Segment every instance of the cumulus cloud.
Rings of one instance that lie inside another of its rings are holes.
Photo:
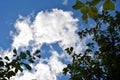
[[[79,52],[84,48],[83,45],[84,45],[82,41],[81,43],[79,40],[78,34],[77,36],[76,32],[78,28],[77,25],[78,19],[73,18],[72,16],[72,12],[68,11],[59,10],[57,9],[53,9],[53,10],[49,12],[47,11],[40,11],[31,22],[30,17],[24,17],[20,16],[17,20],[15,24],[15,26],[16,32],[12,32],[13,42],[11,46],[16,48],[19,49],[24,47],[25,48],[32,47],[33,51],[34,50],[38,48],[40,48],[44,45],[42,44],[48,44],[52,46],[51,44],[58,43],[58,44],[63,50],[68,47],[73,46]],[[35,71],[33,72],[24,71],[24,75],[17,74],[19,75],[17,76],[12,78],[11,80],[30,80],[34,79],[41,80],[57,80],[57,76],[61,73],[63,68],[66,66],[61,60],[61,59],[65,58],[66,54],[65,56],[64,52],[60,54],[56,50],[51,47],[51,55],[50,57],[45,59],[43,57],[39,62],[39,63],[34,66]],[[46,54],[48,53],[43,53]],[[44,63],[45,62],[47,63]]]

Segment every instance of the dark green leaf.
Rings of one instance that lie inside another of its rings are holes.
[[[22,59],[26,59],[26,54],[23,52],[20,53],[20,58]]]
[[[0,61],[0,67],[4,66],[4,62],[2,61]]]
[[[88,23],[88,19],[86,18],[88,18],[87,14],[83,14],[82,16],[82,20],[86,22],[84,23]]]
[[[80,2],[82,1],[76,0],[76,3],[73,7],[72,5],[73,9],[79,9],[83,7],[84,7],[84,3]]]
[[[15,49],[13,49],[13,53],[17,54],[17,50]]]
[[[70,47],[70,51],[73,52],[73,47]]]
[[[30,65],[26,64],[24,64],[27,69],[30,70],[32,69]]]
[[[40,52],[40,50],[36,50],[34,55],[37,54],[41,53]]]
[[[27,55],[31,56],[31,54],[29,50],[27,50],[26,53]]]
[[[10,59],[9,60],[8,56],[5,56],[4,60],[5,59],[9,61]]]
[[[29,59],[30,64],[31,63],[34,63],[34,60],[33,59]]]
[[[39,58],[42,56],[38,55],[36,56]]]

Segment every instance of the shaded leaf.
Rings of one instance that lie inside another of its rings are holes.
[[[84,23],[88,23],[88,19],[86,18],[88,18],[87,14],[83,14],[82,16],[82,20],[86,22]]]
[[[0,67],[4,66],[4,62],[2,61],[0,61]]]
[[[39,54],[40,52],[40,50],[36,50],[34,54],[35,56],[35,54]]]
[[[20,58],[22,59],[26,59],[26,54],[23,52],[20,53]]]
[[[17,50],[15,49],[13,49],[13,53],[17,54]]]
[[[34,63],[34,60],[33,59],[29,59],[30,64],[31,63]]]
[[[4,60],[5,59],[9,61],[10,59],[9,60],[8,56],[5,56]]]
[[[31,54],[29,50],[27,50],[26,53],[27,55],[31,56]]]
[[[30,65],[26,64],[24,64],[27,69],[30,70],[32,69]]]

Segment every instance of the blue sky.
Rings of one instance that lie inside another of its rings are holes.
[[[65,68],[66,64],[66,63],[70,62],[71,58],[64,51],[64,49],[70,46],[76,47],[75,48],[75,50],[79,52],[86,48],[85,45],[85,39],[81,41],[80,41],[78,36],[75,32],[80,29],[85,28],[84,26],[92,26],[95,24],[87,25],[81,20],[80,12],[78,11],[73,10],[71,6],[75,5],[75,0],[33,0],[11,0],[13,1],[7,0],[1,0],[0,3],[0,52],[5,54],[6,55],[11,56],[12,52],[12,48],[23,49],[31,49],[32,52],[36,49],[41,49],[41,53],[42,57],[40,61],[35,66],[31,65],[34,67],[33,72],[24,71],[24,75],[20,76],[20,74],[16,75],[18,76],[12,78],[11,80],[30,80],[34,79],[41,80],[68,80],[68,77],[64,77],[61,73],[64,66]],[[117,9],[118,11],[120,7],[118,4]],[[119,5],[120,1],[118,0],[117,5],[118,3]]]
[[[11,42],[12,42],[10,38],[12,38],[9,35],[10,30],[12,30],[15,28],[13,27],[15,22],[19,15],[26,16],[30,15],[31,13],[35,13],[35,14],[40,11],[43,10],[50,10],[54,8],[57,8],[67,10],[71,10],[70,4],[68,7],[68,5],[64,5],[62,4],[64,0],[57,0],[59,1],[54,0],[50,1],[51,0],[35,0],[37,1],[29,0],[30,1],[24,0],[18,0],[20,1],[16,0],[11,1],[7,0],[1,0],[0,5],[0,20],[1,18],[0,23],[0,36],[2,37],[0,41],[0,46],[2,46],[2,48],[6,48],[4,49],[8,48],[8,44],[10,47]],[[74,3],[69,3],[72,4]]]

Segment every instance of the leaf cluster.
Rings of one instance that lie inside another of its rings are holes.
[[[74,6],[73,7],[72,5],[73,9],[78,10],[80,10],[82,14],[82,20],[86,22],[87,24],[88,22],[88,17],[93,18],[91,19],[96,19],[98,16],[98,10],[96,6],[99,4],[101,4],[99,3],[104,1],[103,6],[103,10],[114,10],[115,6],[113,2],[115,2],[115,0],[90,0],[92,1],[87,0],[83,2],[80,0],[76,0],[76,2]]]
[[[25,52],[21,51],[19,54],[16,49],[13,49],[13,56],[10,60],[9,56],[1,57],[0,58],[0,80],[8,80],[13,76],[14,76],[19,72],[17,71],[23,72],[24,69],[23,66],[28,70],[31,70],[32,68],[30,65],[30,63],[35,63],[36,59],[39,58],[40,58],[40,53],[39,55],[40,51],[38,49],[33,55],[29,50],[23,51]]]
[[[119,78],[120,72],[120,12],[118,11],[115,12],[115,16],[109,14],[109,13],[107,10],[113,10],[113,7],[109,7],[106,9],[107,4],[109,4],[112,6],[112,2],[105,3],[107,2],[105,1],[111,1],[109,0],[105,0],[103,6],[105,10],[102,11],[102,14],[97,14],[97,19],[95,20],[96,24],[95,27],[91,28],[87,28],[79,32],[78,33],[78,34],[80,37],[82,39],[88,35],[92,35],[92,42],[87,43],[86,46],[88,47],[85,51],[84,53],[76,54],[75,55],[75,51],[71,51],[73,52],[69,54],[73,57],[72,58],[72,63],[68,64],[66,68],[63,69],[63,74],[69,74],[70,76],[70,80],[120,80],[120,76]],[[68,55],[69,53],[69,51],[67,51]],[[67,48],[68,50],[71,48]],[[97,46],[95,44],[96,42]],[[98,45],[98,49],[97,47]]]

